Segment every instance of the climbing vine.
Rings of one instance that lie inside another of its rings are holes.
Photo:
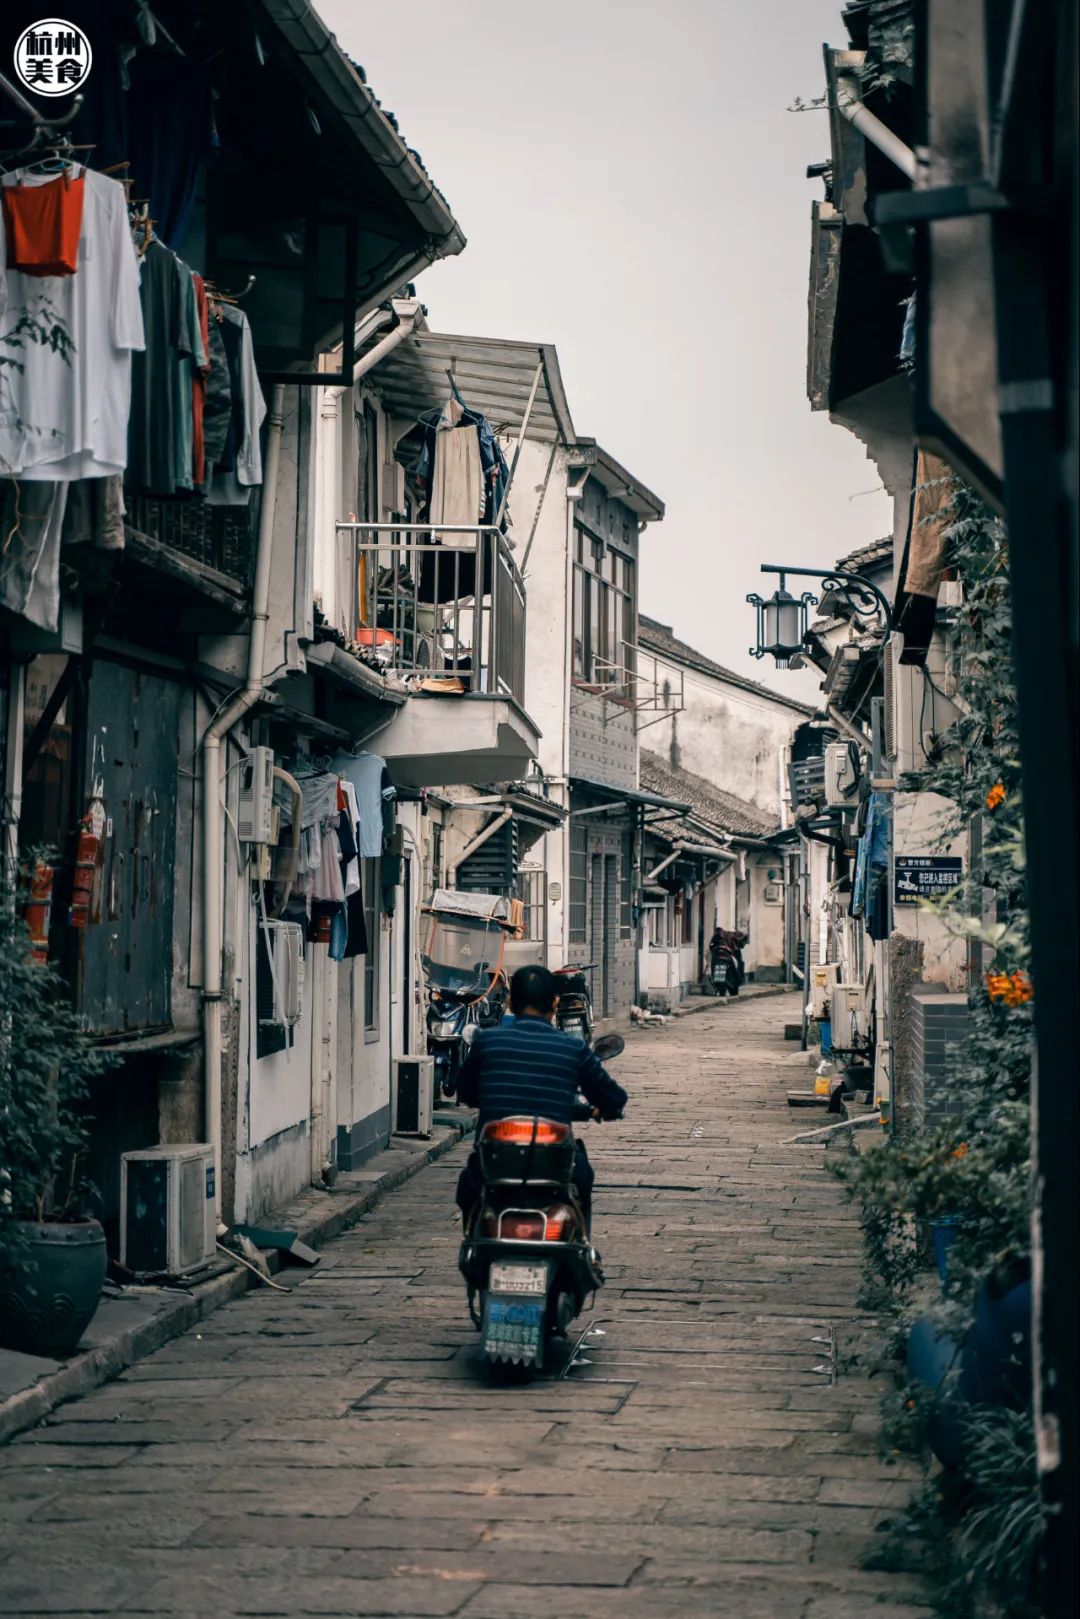
[[[1034,1619],[1033,1583],[1044,1519],[1035,1470],[1033,1428],[1019,1334],[1013,1334],[1011,1393],[980,1402],[959,1375],[979,1312],[1029,1278],[1031,1198],[1029,1083],[1033,1044],[1029,936],[1025,894],[1020,756],[1012,662],[1007,538],[1003,525],[967,486],[954,479],[947,494],[947,562],[964,584],[955,635],[958,719],[941,737],[925,771],[902,785],[939,793],[950,805],[946,836],[982,824],[983,857],[963,888],[938,907],[949,929],[981,946],[983,970],[970,984],[969,1037],[955,1059],[950,1092],[957,1111],[943,1124],[898,1132],[878,1149],[846,1159],[838,1170],[860,1207],[868,1246],[863,1305],[885,1311],[891,1327],[880,1353],[895,1373],[895,1391],[886,1399],[885,1444],[904,1447],[923,1459],[926,1480],[907,1512],[892,1523],[880,1557],[927,1564],[943,1612],[961,1619],[997,1614]],[[951,1367],[936,1390],[909,1375],[901,1355],[914,1329],[955,1348]],[[959,1438],[946,1468],[933,1461],[945,1422]],[[942,1279],[933,1268],[932,1234],[950,1241]]]

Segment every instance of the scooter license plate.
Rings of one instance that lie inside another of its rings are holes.
[[[548,1267],[544,1264],[533,1265],[496,1263],[490,1267],[489,1286],[490,1292],[504,1295],[546,1295],[547,1289]]]

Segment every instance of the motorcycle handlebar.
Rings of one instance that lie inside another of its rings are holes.
[[[575,1122],[603,1122],[603,1117],[599,1111],[586,1102],[577,1102],[573,1105],[572,1117]],[[615,1118],[620,1119],[624,1116],[621,1111]]]

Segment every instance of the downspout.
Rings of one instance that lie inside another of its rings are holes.
[[[265,689],[265,652],[268,621],[273,532],[284,416],[285,384],[275,383],[271,397],[258,532],[247,677],[245,685],[211,721],[201,742],[202,894],[202,969],[205,1130],[213,1150],[215,1197],[219,1223],[221,1210],[222,920],[224,880],[223,844],[223,807],[221,797],[221,739],[257,704]]]
[[[418,300],[394,300],[394,307],[400,322],[368,352],[356,361],[353,372],[353,386],[377,365],[405,339],[414,332],[423,314],[423,308]]]
[[[677,846],[661,863],[647,873],[643,880],[643,884],[648,884],[654,881],[658,875],[679,858],[681,851]]]
[[[863,104],[858,78],[851,74],[837,74],[836,102],[839,112],[872,144],[914,182],[918,172],[918,162],[914,151],[901,140]]]
[[[507,807],[481,830],[466,846],[452,866],[449,867],[446,886],[450,889],[456,889],[457,874],[459,867],[476,852],[503,826],[511,819],[514,812],[512,808]]]

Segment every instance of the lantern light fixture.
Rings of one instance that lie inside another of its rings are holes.
[[[888,600],[876,585],[862,575],[839,569],[816,569],[762,564],[761,572],[779,574],[778,588],[768,600],[753,592],[746,600],[756,608],[757,620],[756,645],[748,649],[755,658],[772,655],[778,668],[787,668],[792,658],[803,650],[806,640],[809,606],[818,604],[818,597],[808,591],[796,598],[786,588],[786,574],[821,579],[824,595],[840,595],[856,618],[880,619],[886,637],[892,630],[892,611]]]

